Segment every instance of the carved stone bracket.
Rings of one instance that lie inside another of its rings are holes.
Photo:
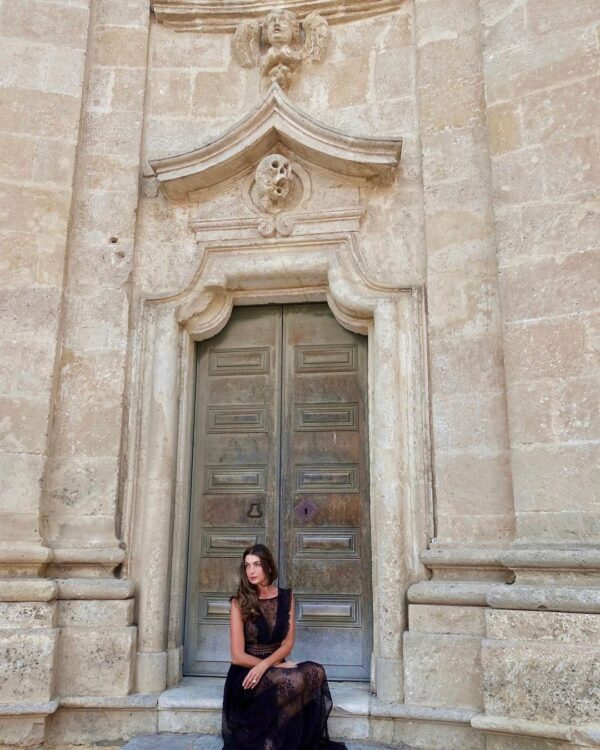
[[[316,121],[291,103],[277,84],[273,84],[261,104],[225,134],[196,150],[175,156],[153,160],[149,163],[163,189],[171,199],[185,198],[191,192],[204,189],[247,171],[249,163],[257,163],[280,144],[313,164],[343,175],[374,179],[389,183],[393,178],[400,159],[402,141],[399,137],[376,138],[350,136]]]
[[[268,0],[264,2],[257,0],[231,0],[225,4],[222,0],[154,0],[151,5],[158,21],[179,31],[218,32],[230,33],[235,31],[241,21],[263,18],[273,7],[283,7],[302,17],[314,11],[331,23],[345,22],[393,11],[402,6],[403,0],[315,0],[287,0],[283,3],[279,0]]]

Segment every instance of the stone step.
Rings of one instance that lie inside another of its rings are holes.
[[[140,736],[131,739],[123,746],[122,750],[222,750],[223,744],[220,737],[212,735],[184,734],[160,733],[160,734]],[[374,743],[367,744],[350,740],[346,742],[348,750],[410,750],[406,745],[397,746],[392,749],[391,746]]]

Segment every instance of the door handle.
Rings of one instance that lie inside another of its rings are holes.
[[[247,516],[251,518],[261,518],[263,515],[260,505],[260,502],[252,502],[250,508],[247,513]]]

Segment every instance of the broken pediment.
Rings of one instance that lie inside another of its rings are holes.
[[[282,7],[295,13],[302,17],[311,12],[320,14],[330,23],[345,22],[393,11],[400,7],[403,0],[268,0],[230,0],[226,3],[222,0],[153,0],[152,7],[158,21],[179,31],[218,32],[233,33],[240,22],[260,18],[274,8]]]
[[[149,161],[160,184],[168,197],[175,200],[185,198],[192,192],[209,188],[237,176],[248,172],[249,167],[258,163],[272,152],[276,157],[278,147],[308,163],[345,176],[391,182],[400,161],[402,141],[399,137],[375,138],[351,136],[318,122],[304,113],[289,100],[277,84],[273,84],[261,104],[231,129],[216,139],[191,152]]]

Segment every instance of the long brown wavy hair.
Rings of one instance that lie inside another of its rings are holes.
[[[251,620],[258,616],[259,612],[257,591],[255,586],[251,584],[247,577],[245,567],[245,558],[249,555],[253,555],[260,558],[265,573],[268,580],[268,584],[271,585],[278,575],[277,565],[271,552],[264,544],[257,544],[247,548],[243,553],[240,568],[240,580],[236,595],[241,611],[243,621]]]

